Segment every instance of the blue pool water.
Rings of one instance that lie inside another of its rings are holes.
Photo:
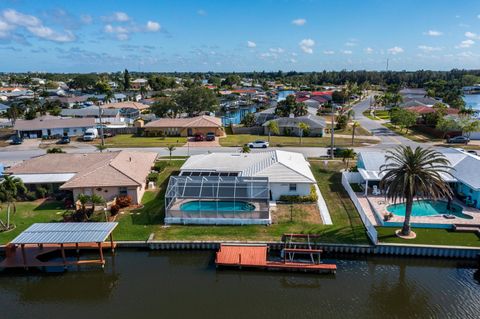
[[[196,211],[232,211],[247,212],[252,211],[256,208],[254,205],[247,202],[239,201],[190,201],[179,206],[182,211],[189,211],[187,212]]]
[[[279,102],[286,99],[287,96],[290,95],[295,94],[295,91],[291,90],[282,90],[284,91],[279,91],[278,94],[277,98],[277,102]]]
[[[451,203],[450,211],[447,207],[447,202],[443,201],[421,200],[413,202],[412,213],[412,217],[432,216],[436,215],[451,214],[457,217],[465,219],[474,219],[470,215],[463,214],[461,206]],[[405,216],[405,212],[406,206],[404,202],[400,204],[395,204],[387,206],[387,211],[395,215],[400,216]]]
[[[256,105],[252,105],[252,106],[245,107],[241,107],[236,109],[228,110],[224,112],[220,112],[216,115],[220,115],[222,120],[222,125],[227,126],[231,125],[232,124],[236,125],[241,123],[246,114],[251,113],[255,113],[256,111]]]

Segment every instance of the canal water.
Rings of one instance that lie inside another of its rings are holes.
[[[463,100],[465,101],[466,106],[477,110],[480,110],[480,94],[467,94],[463,96]]]
[[[0,318],[14,319],[19,318],[113,318],[117,319],[158,318],[367,318],[478,318],[480,314],[480,273],[475,262],[470,261],[460,262],[442,260],[410,258],[368,257],[349,258],[335,257],[338,268],[337,275],[328,275],[230,270],[216,270],[214,263],[214,253],[209,251],[141,251],[124,249],[118,251],[114,257],[108,254],[106,269],[93,268],[71,269],[65,273],[31,273],[27,276],[23,271],[0,272]]]

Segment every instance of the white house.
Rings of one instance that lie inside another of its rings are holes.
[[[31,120],[18,120],[15,122],[14,129],[19,136],[26,138],[35,138],[55,136],[82,136],[87,129],[96,127],[95,118],[62,118],[45,116]]]

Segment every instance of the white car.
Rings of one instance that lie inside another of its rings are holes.
[[[258,141],[251,142],[246,145],[250,148],[265,148],[269,147],[269,142],[261,140],[256,140]]]

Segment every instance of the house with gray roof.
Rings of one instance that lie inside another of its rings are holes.
[[[87,129],[96,127],[95,120],[94,118],[66,118],[47,116],[42,117],[31,120],[18,120],[15,122],[14,129],[18,136],[25,138],[40,138],[46,136],[48,137],[53,136],[82,136]]]
[[[270,120],[261,125],[264,127],[264,134],[267,135],[269,134],[268,124],[272,121],[276,122],[279,128],[280,135],[300,136],[302,132],[299,127],[299,123],[303,123],[308,124],[309,128],[307,132],[303,132],[303,136],[316,136],[320,137],[324,135],[324,131],[326,127],[324,119],[318,116],[310,114],[304,116],[294,117],[282,117]]]

